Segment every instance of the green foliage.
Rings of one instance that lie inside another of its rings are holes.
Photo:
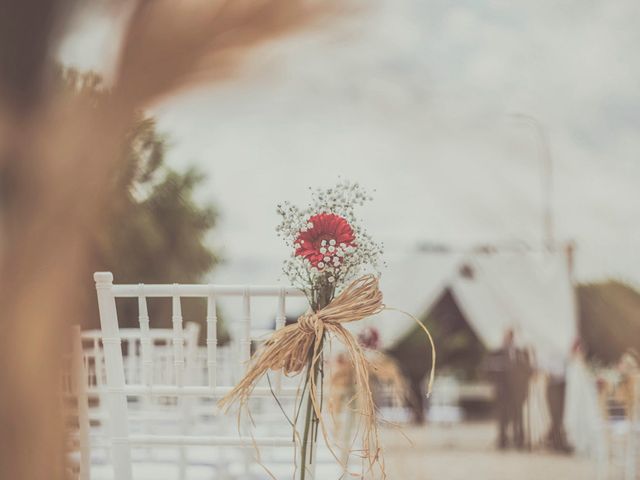
[[[580,317],[580,330],[586,352],[590,359],[606,364],[615,363],[628,348],[640,353],[640,293],[628,285],[614,281],[579,285],[577,289],[577,295]]]
[[[193,199],[194,193],[206,177],[193,167],[181,173],[166,165],[167,138],[158,131],[155,119],[140,113],[126,139],[121,165],[109,182],[109,212],[93,235],[93,270],[112,271],[117,283],[198,283],[219,263],[219,258],[207,245],[207,236],[216,225],[217,212],[211,205],[199,206]],[[73,69],[60,70],[60,86],[73,92],[77,99],[98,105],[109,100],[110,91],[103,86],[102,79],[94,73],[79,73]],[[170,302],[166,299],[148,299],[151,327],[170,327]],[[183,320],[203,323],[206,315],[205,301],[183,299]],[[121,326],[137,326],[137,303],[124,300],[117,302]],[[87,327],[98,328],[97,310],[87,320]],[[226,339],[226,332],[220,327],[218,335],[222,342]]]

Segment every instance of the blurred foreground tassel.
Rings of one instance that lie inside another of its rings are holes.
[[[62,0],[23,0],[4,3],[0,20],[0,303],[3,312],[0,318],[0,425],[0,478],[16,480],[58,480],[63,478],[63,420],[58,398],[62,361],[69,324],[81,322],[90,298],[83,298],[83,284],[91,281],[89,241],[98,224],[110,216],[109,187],[122,163],[125,138],[138,111],[196,84],[209,86],[231,80],[251,52],[267,41],[307,26],[327,13],[326,3],[297,0],[142,1],[116,3],[114,8],[131,6],[133,13],[124,31],[109,101],[96,104],[82,100],[55,85],[56,50],[75,13],[73,2]]]

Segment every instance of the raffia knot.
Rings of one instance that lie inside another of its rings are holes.
[[[306,335],[314,335],[318,330],[322,328],[322,321],[315,312],[309,311],[304,314],[298,318],[298,328]]]
[[[361,354],[358,344],[349,332],[341,324],[357,321],[380,312],[384,307],[378,279],[375,275],[365,275],[352,282],[326,307],[316,312],[310,310],[300,316],[297,322],[275,331],[259,352],[255,354],[245,375],[232,391],[219,401],[219,405],[223,408],[238,400],[242,403],[246,402],[257,381],[269,370],[281,371],[286,375],[294,375],[302,371],[308,363],[310,354],[317,360],[317,349],[321,348],[320,341],[326,332],[335,336],[359,358]]]

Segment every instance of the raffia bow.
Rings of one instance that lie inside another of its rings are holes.
[[[270,370],[281,371],[288,376],[300,373],[307,367],[313,371],[322,357],[323,342],[326,334],[336,338],[342,343],[353,367],[353,375],[355,395],[359,399],[360,413],[363,419],[361,456],[369,463],[367,470],[372,470],[377,463],[384,479],[384,465],[381,455],[379,437],[377,428],[375,404],[370,386],[370,363],[358,341],[344,325],[379,313],[385,309],[382,293],[379,288],[379,279],[373,275],[365,275],[354,281],[348,286],[326,307],[316,312],[310,310],[298,318],[298,322],[276,330],[262,348],[253,357],[247,372],[237,385],[217,403],[220,408],[225,409],[237,401],[241,406],[246,405],[259,380]],[[321,402],[318,396],[318,386],[314,375],[309,375],[309,390],[311,402],[327,444],[331,445],[321,414]],[[435,350],[433,350],[432,373],[430,379],[431,384],[435,362]],[[418,322],[426,332],[433,348],[433,342],[426,328]]]

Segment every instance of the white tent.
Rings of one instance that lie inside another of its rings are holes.
[[[573,288],[566,255],[562,251],[554,253],[477,253],[473,254],[417,253],[391,261],[382,278],[382,288],[387,306],[401,309],[419,317],[427,313],[445,289],[449,288],[470,326],[489,350],[499,348],[506,329],[513,328],[520,344],[533,347],[539,359],[565,360],[569,357],[571,346],[577,337],[577,315]],[[379,329],[386,347],[392,346],[408,334],[416,324],[412,319],[394,311],[387,311],[367,322]]]

